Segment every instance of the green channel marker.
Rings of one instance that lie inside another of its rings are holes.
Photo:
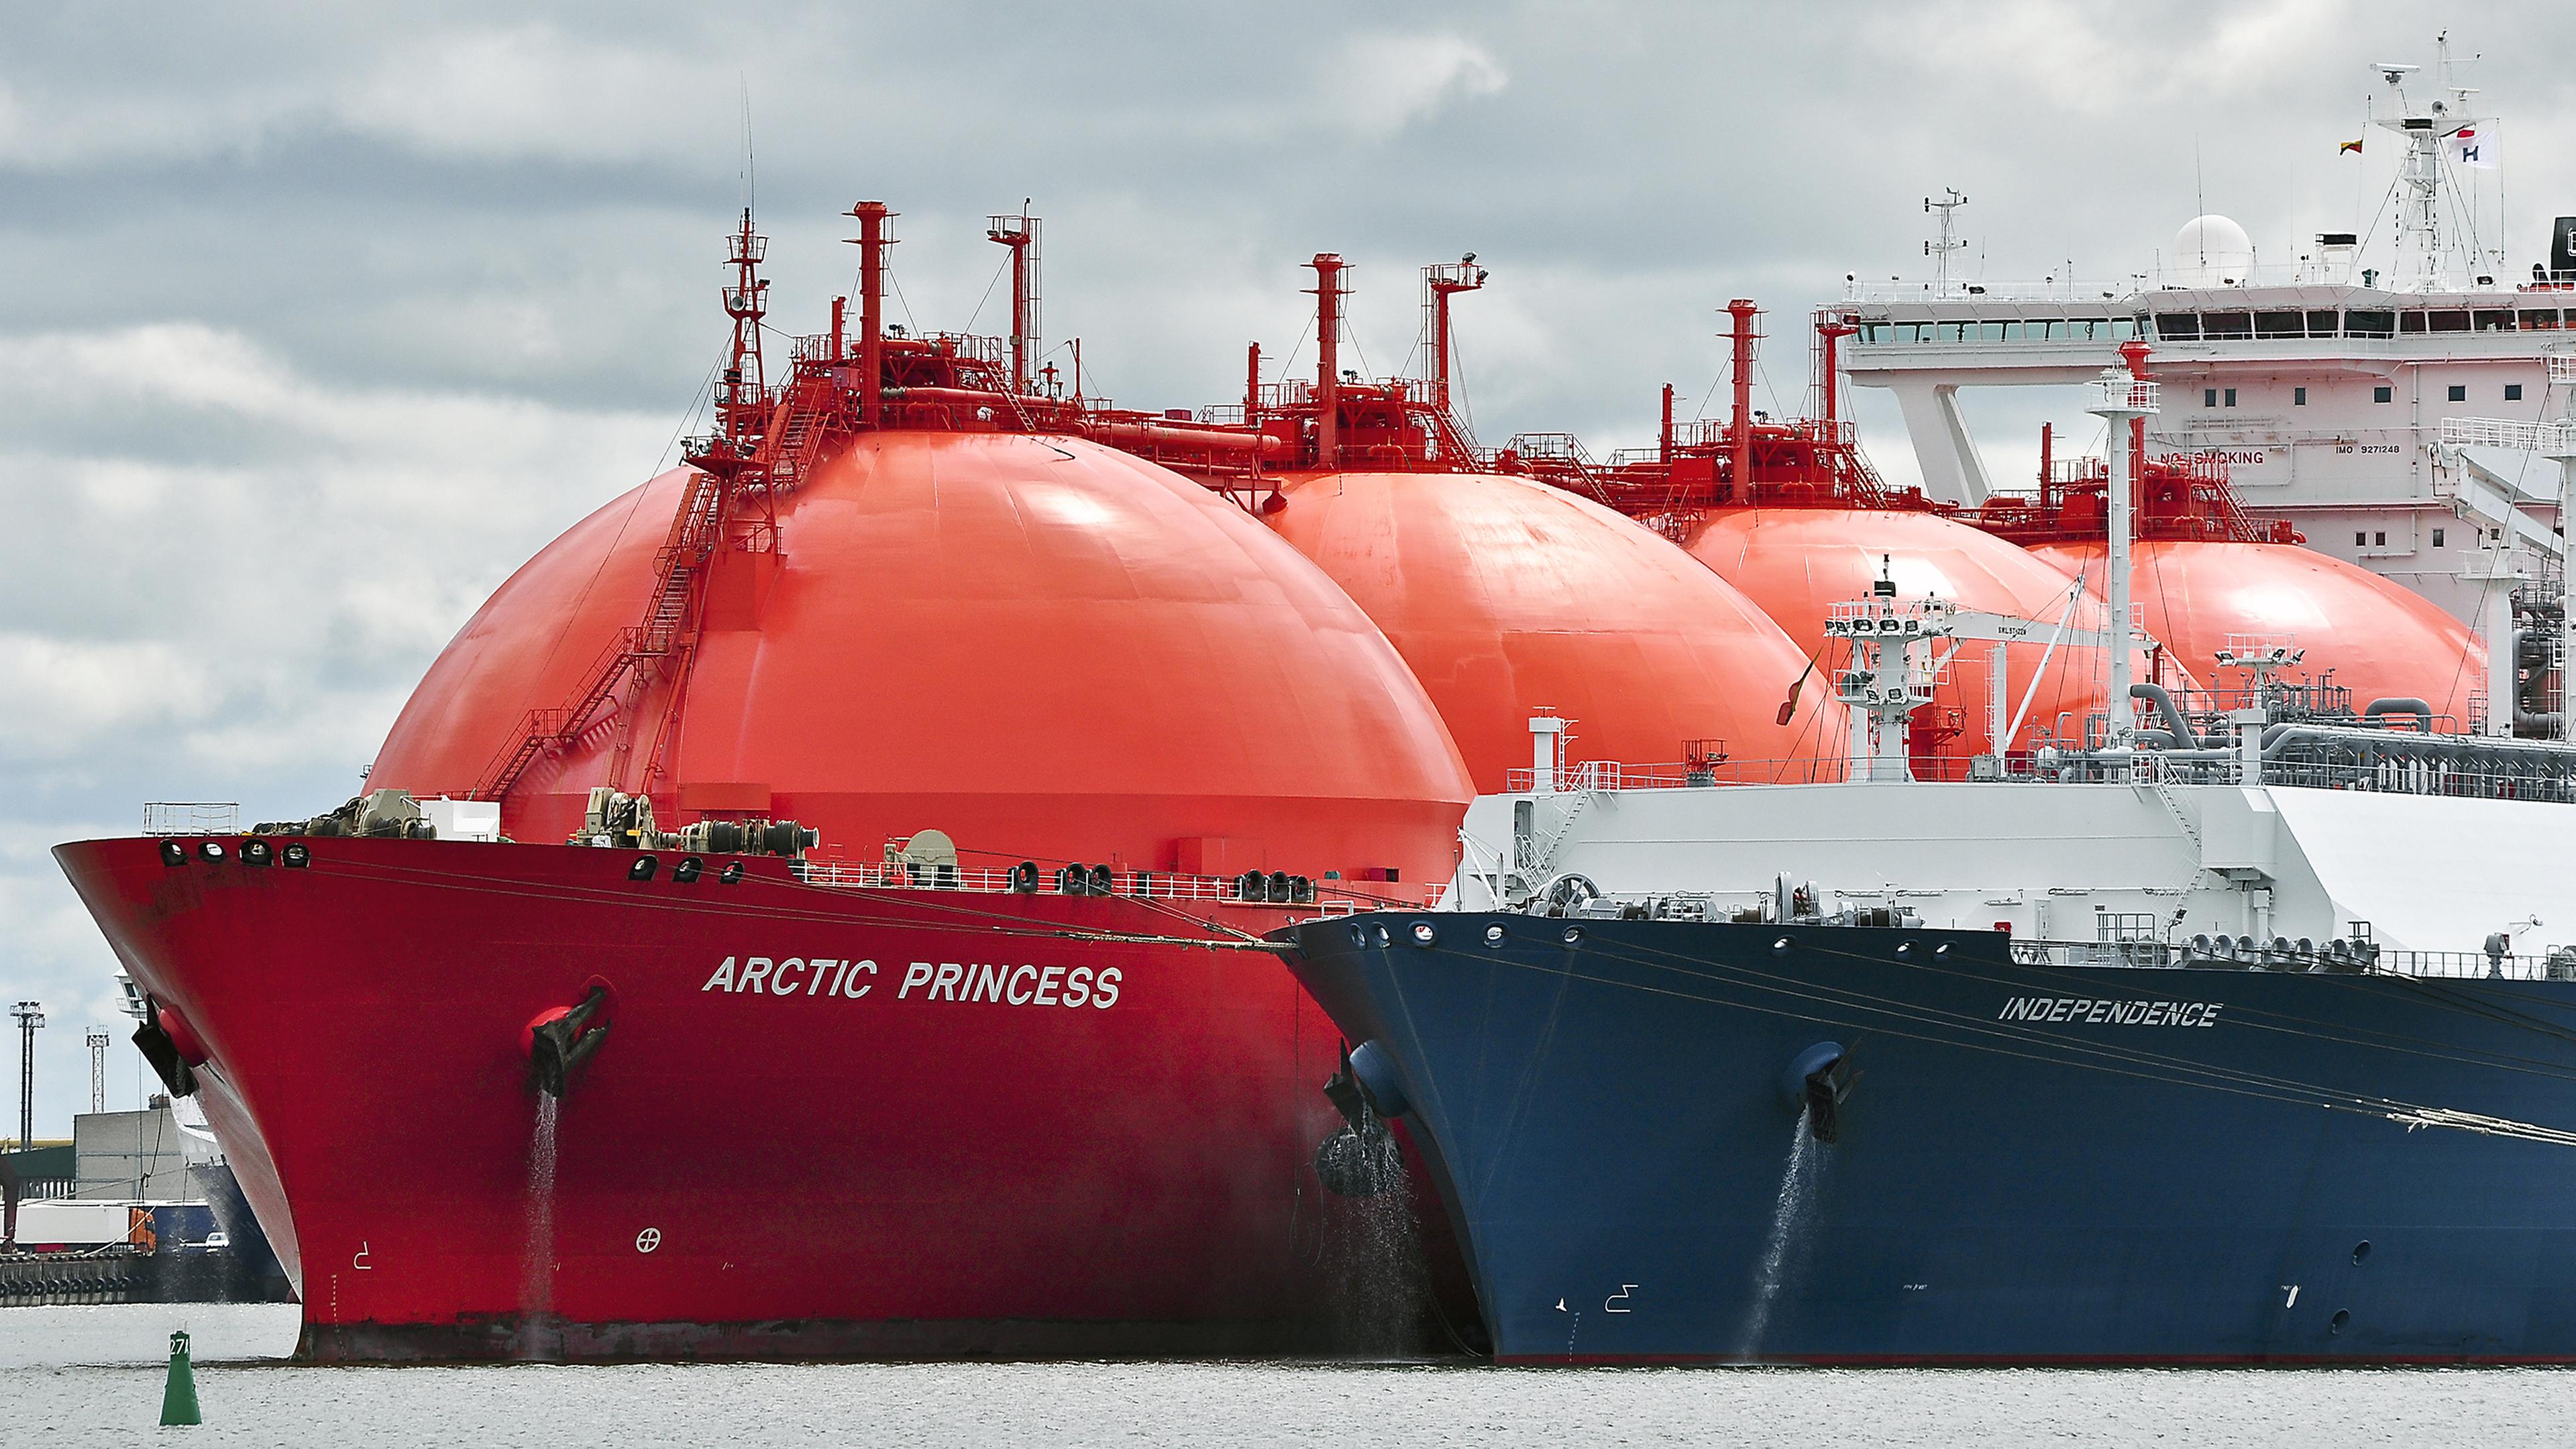
[[[171,1353],[160,1422],[164,1426],[201,1424],[202,1420],[193,1377],[188,1334],[182,1329],[171,1334]]]

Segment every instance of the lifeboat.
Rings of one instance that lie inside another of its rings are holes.
[[[1385,633],[1439,709],[1479,791],[1504,791],[1531,762],[1530,717],[1555,712],[1572,722],[1570,758],[1638,764],[1693,764],[1722,780],[1808,779],[1820,758],[1838,768],[1846,734],[1839,706],[1821,686],[1795,691],[1807,653],[1744,596],[1654,532],[1596,502],[1482,464],[1450,417],[1443,345],[1431,379],[1357,384],[1338,375],[1335,348],[1340,260],[1318,255],[1320,364],[1316,384],[1277,384],[1255,399],[1258,423],[1291,451],[1261,509],[1270,526],[1345,590]],[[1439,276],[1455,269],[1433,268],[1433,300],[1445,304]]]

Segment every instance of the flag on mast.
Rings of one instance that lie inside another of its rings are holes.
[[[2351,141],[2344,142],[2339,145],[2338,154],[2359,154],[2363,152],[2363,140],[2356,139]]]
[[[2498,164],[2496,153],[2496,138],[2491,128],[2483,126],[2461,128],[2446,138],[2446,147],[2454,164],[2479,169],[2495,169]]]

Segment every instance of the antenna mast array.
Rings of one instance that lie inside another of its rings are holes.
[[[18,1025],[22,1039],[18,1146],[22,1151],[30,1145],[32,1137],[33,1044],[36,1031],[47,1023],[40,1002],[19,1001],[13,1006],[10,1014]]]
[[[1946,188],[1942,199],[1925,198],[1923,203],[1926,213],[1939,212],[1939,237],[1924,243],[1925,254],[1934,259],[1934,296],[1954,295],[1954,284],[1951,279],[1951,256],[1968,247],[1968,242],[1955,234],[1955,210],[1970,200],[1954,188]]]
[[[2372,66],[2384,83],[2385,107],[2374,99],[2371,123],[2400,137],[2405,147],[2395,187],[2398,197],[2394,263],[2391,280],[2399,290],[2439,291],[2468,280],[2452,270],[2450,253],[2456,252],[2473,273],[2479,258],[2474,215],[2463,211],[2459,236],[2446,242],[2442,216],[2442,176],[2446,147],[2461,147],[2470,166],[2493,166],[2488,133],[2493,118],[2476,116],[2470,100],[2476,89],[2455,85],[2446,33],[2436,39],[2439,88],[2448,95],[2419,110],[2404,96],[2405,78],[2421,70],[2418,66],[2385,62]]]

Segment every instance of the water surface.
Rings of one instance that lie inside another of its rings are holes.
[[[2563,1446],[2576,1430],[2576,1372],[2548,1370],[1638,1370],[1207,1364],[796,1365],[323,1368],[201,1362],[197,1378],[206,1424],[187,1431],[157,1429],[160,1367],[35,1367],[109,1349],[153,1354],[164,1316],[189,1316],[197,1342],[223,1355],[292,1348],[292,1309],[259,1308],[0,1309],[0,1444],[204,1445],[463,1446],[925,1445],[1068,1445],[1147,1449],[1180,1445],[1463,1446],[1496,1449],[1606,1445],[1956,1446],[1960,1449],[2085,1446]]]

